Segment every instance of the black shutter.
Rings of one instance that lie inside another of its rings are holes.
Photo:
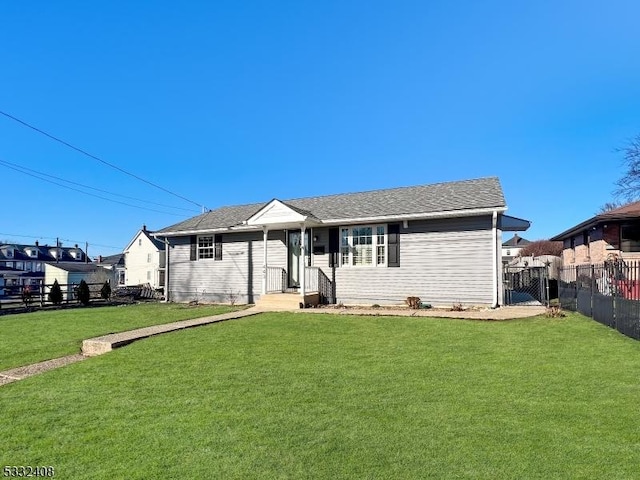
[[[387,265],[390,267],[400,267],[400,224],[388,224],[388,258]]]
[[[190,237],[190,260],[193,261],[197,260],[197,236],[194,235]]]
[[[339,228],[329,228],[329,247],[328,245],[329,252],[329,267],[338,267],[339,265],[338,257],[339,253]]]
[[[219,261],[217,260],[222,260],[222,235],[217,233],[214,237],[214,260]]]

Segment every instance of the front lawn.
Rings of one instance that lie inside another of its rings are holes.
[[[82,340],[97,336],[177,321],[225,313],[235,308],[225,306],[199,306],[195,307],[179,304],[145,303],[141,304],[106,307],[93,307],[58,310],[42,310],[29,313],[0,316],[0,371],[66,355],[80,353]]]
[[[59,478],[90,479],[207,478],[332,478],[421,478],[513,479],[518,478],[637,478],[640,461],[640,343],[577,314],[563,319],[536,318],[505,322],[485,322],[407,317],[403,318],[271,313],[149,338],[102,356],[0,387],[0,409],[3,419],[0,440],[0,465],[53,465]]]

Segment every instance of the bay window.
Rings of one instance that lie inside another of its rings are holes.
[[[345,227],[341,228],[340,253],[341,266],[387,266],[387,233],[385,225],[362,225],[364,226]]]

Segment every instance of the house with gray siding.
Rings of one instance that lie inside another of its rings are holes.
[[[407,297],[414,296],[434,305],[450,306],[454,304],[497,306],[502,304],[502,231],[525,231],[530,225],[528,221],[504,215],[507,208],[499,180],[493,177],[480,179],[288,200],[273,199],[264,203],[222,207],[157,231],[154,235],[165,242],[167,300],[181,302],[189,301],[253,303],[289,294],[303,305],[319,303],[372,304],[402,304]]]

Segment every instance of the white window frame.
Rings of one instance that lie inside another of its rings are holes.
[[[387,224],[366,224],[364,225],[341,226],[339,230],[339,259],[341,267],[362,268],[388,267],[388,231]],[[354,243],[354,229],[371,228],[371,264],[354,264],[354,253],[356,250]],[[378,247],[384,247],[383,263],[378,263]],[[381,236],[378,232],[378,228],[384,229]],[[343,245],[346,238],[348,245]],[[345,237],[344,231],[347,230],[347,236]],[[382,242],[379,242],[379,237],[382,237]]]
[[[215,255],[215,235],[203,235],[197,237],[197,260],[208,259],[214,259]]]

